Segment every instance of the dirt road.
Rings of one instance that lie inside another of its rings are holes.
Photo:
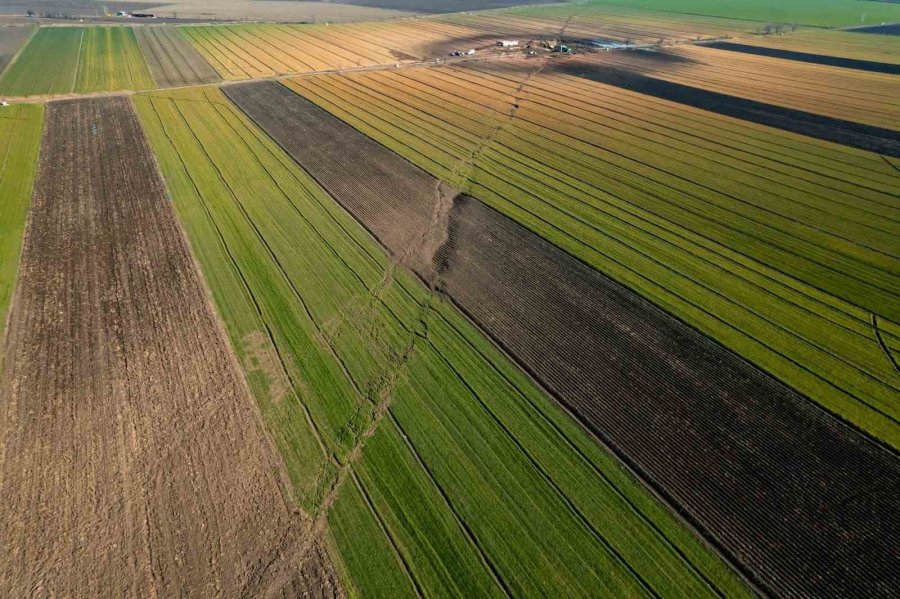
[[[127,97],[58,102],[47,108],[43,147],[18,286],[5,343],[7,356],[0,385],[0,462],[0,596],[192,596],[331,595],[341,594],[323,551],[299,552],[310,522],[285,499],[277,459],[267,439],[222,328],[213,311]]]

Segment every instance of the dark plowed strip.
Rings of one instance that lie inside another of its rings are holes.
[[[404,181],[422,179],[420,170],[305,99],[272,82],[228,86],[227,94],[262,126],[347,209],[379,237],[395,255],[422,256],[420,243],[393,245],[394,241],[415,238],[408,229],[431,211],[430,227],[443,227],[442,233],[424,229],[418,239],[446,238],[432,262],[411,265],[446,293],[581,421],[612,448],[763,588],[778,594],[846,597],[887,595],[900,586],[900,459],[723,348],[475,199],[458,197],[446,215],[439,196],[423,192],[416,198]],[[387,194],[381,186],[349,195],[341,193],[340,178],[355,170],[393,172],[398,178]]]
[[[855,59],[809,53],[750,45],[728,42],[715,42],[703,44],[711,48],[762,56],[771,57],[823,65],[890,74],[900,74],[900,65]]]
[[[900,35],[900,23],[895,24],[881,25],[864,27],[860,27],[846,30],[855,33],[875,34],[886,35]]]
[[[622,88],[748,121],[895,157],[900,157],[900,132],[783,107],[663,80],[613,67],[591,65],[574,61],[557,62],[556,67],[559,71]]]
[[[277,473],[279,469],[224,333],[213,312],[138,123],[127,98],[50,103],[16,295],[9,323],[0,391],[0,597],[262,596],[299,585],[334,592],[333,576],[307,535],[308,522],[285,502]]]

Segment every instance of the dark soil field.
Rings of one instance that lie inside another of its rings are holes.
[[[374,159],[354,162],[354,168],[348,169],[347,125],[325,113],[330,118],[322,118],[323,112],[275,81],[224,86],[225,94],[270,133],[281,146],[303,166],[314,163],[317,168],[307,168],[308,172],[336,199],[394,253],[403,264],[419,272],[430,264],[434,252],[443,240],[432,242],[430,250],[417,247],[435,217],[434,199],[442,193],[435,179],[370,138],[351,129],[354,156],[368,155]]]
[[[900,24],[890,24],[886,25],[880,25],[865,27],[854,28],[849,30],[855,33],[877,34],[884,35],[900,35]]]
[[[900,65],[817,54],[772,48],[729,42],[714,42],[703,45],[713,48],[757,55],[838,67],[891,74],[900,74]]]
[[[17,289],[8,328],[0,396],[0,516],[0,596],[237,596],[341,594],[321,550],[307,539],[308,520],[285,498],[280,470],[225,335],[215,315],[129,101],[124,98],[55,102],[47,107],[43,145]]]
[[[894,157],[900,157],[900,132],[878,127],[806,112],[663,80],[615,67],[604,67],[572,61],[556,63],[555,68],[564,73],[623,88],[633,91],[756,123]],[[649,57],[662,63],[670,57],[679,60],[683,58],[656,52],[643,52]]]
[[[273,82],[228,86],[226,94],[260,125],[392,252],[433,286],[442,290],[509,354],[765,591],[779,595],[846,596],[888,596],[900,583],[894,539],[900,535],[899,500],[894,483],[900,476],[896,456],[848,427],[732,353],[477,200],[455,195],[432,179],[431,184],[418,169],[313,104]],[[377,182],[367,193],[347,194],[341,180],[367,178]]]
[[[30,27],[10,26],[12,27],[0,27],[0,74],[3,70],[33,33],[34,29]]]
[[[134,28],[135,35],[150,68],[153,77],[159,87],[168,87],[203,84],[216,82],[221,79],[212,67],[187,40],[183,38],[171,27],[146,27]]]

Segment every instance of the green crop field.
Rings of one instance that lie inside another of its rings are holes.
[[[43,105],[18,105],[0,108],[0,232],[0,329],[0,339],[2,339],[10,300],[12,296],[18,270],[22,241],[40,147]]]
[[[878,155],[746,123],[571,76],[502,66],[494,67],[425,69],[294,79],[287,85],[440,178],[482,199],[589,264],[625,284],[842,417],[893,446],[900,447],[900,407],[896,402],[900,381],[877,336],[895,353],[900,346],[900,313],[895,299],[900,288],[900,268],[896,254],[900,217],[895,199],[900,190],[893,166]]]
[[[432,293],[405,270],[393,266],[377,243],[287,156],[214,87],[140,94],[134,101],[169,188],[170,193],[269,428],[287,466],[298,501],[313,516],[328,523],[328,541],[351,595],[382,596],[597,595],[747,595],[741,582],[587,434],[541,392],[449,304]]]
[[[74,91],[79,92],[126,90],[141,90],[156,87],[131,27],[92,27],[86,29],[81,47],[81,56]]]
[[[31,38],[16,60],[0,77],[0,95],[19,96],[68,93],[72,91],[78,67],[83,32],[83,28],[61,28],[40,28]]]
[[[124,27],[95,27],[81,28],[59,27],[44,27],[38,29],[18,58],[0,78],[0,94],[12,96],[45,95],[125,90],[144,90],[155,86],[132,29]]]
[[[621,6],[660,11],[750,20],[762,22],[791,23],[823,27],[834,27],[858,25],[869,25],[900,21],[900,5],[890,2],[857,0],[654,0],[593,0],[592,4],[604,6]]]

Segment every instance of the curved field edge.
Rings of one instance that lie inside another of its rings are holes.
[[[393,266],[373,239],[216,89],[140,94],[134,100],[185,228],[270,430],[287,462],[297,499],[321,524],[351,593],[384,595],[536,593],[564,589],[574,596],[613,591],[671,596],[679,593],[742,595],[748,591],[730,569],[575,423],[542,393],[453,308],[427,291],[411,274]]]
[[[286,80],[286,85],[430,173],[483,200],[586,263],[617,280],[822,405],[832,413],[895,448],[900,447],[900,428],[896,423],[896,374],[881,352],[870,326],[870,314],[721,243],[711,243],[706,230],[685,228],[622,199],[607,178],[603,186],[591,180],[611,168],[591,156],[596,138],[583,118],[585,101],[600,93],[596,110],[612,110],[613,118],[636,120],[641,128],[664,134],[655,138],[660,144],[686,131],[700,143],[699,149],[679,143],[677,157],[713,146],[723,164],[733,163],[731,147],[723,148],[736,128],[746,138],[741,149],[747,160],[760,161],[752,145],[771,146],[781,153],[798,147],[811,156],[845,153],[848,173],[863,168],[857,176],[838,174],[858,187],[864,175],[887,182],[891,175],[878,156],[784,133],[778,141],[762,138],[771,130],[726,119],[710,120],[707,113],[651,99],[617,99],[601,86],[572,77],[544,79],[527,75],[532,69],[510,76],[458,69],[410,69],[400,73],[378,73],[336,77],[313,76]],[[806,164],[771,161],[768,167],[808,177]],[[879,318],[893,347],[900,345],[897,324]],[[640,149],[643,156],[667,169],[671,161]],[[534,112],[555,107],[554,120]],[[637,152],[629,147],[650,143],[637,139],[624,151]],[[641,113],[654,109],[653,123]],[[609,177],[620,178],[620,171],[609,171]]]
[[[23,239],[36,171],[40,147],[44,108],[42,105],[14,105],[0,109],[0,232],[0,330],[0,356],[5,338],[6,323],[17,277],[22,248]]]

